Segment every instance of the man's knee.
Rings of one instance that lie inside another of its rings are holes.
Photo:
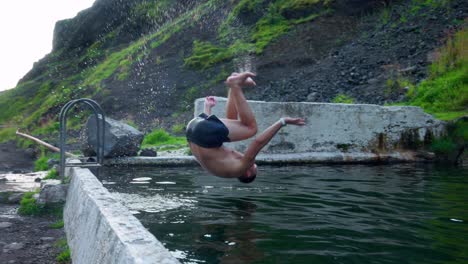
[[[258,129],[256,124],[248,126],[248,131],[249,137],[251,137],[257,134]]]

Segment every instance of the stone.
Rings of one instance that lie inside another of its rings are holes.
[[[13,224],[10,222],[0,222],[0,229],[11,227]]]
[[[307,97],[307,101],[311,102],[318,101],[319,97],[318,99],[319,96],[317,92],[314,92],[310,93]]]
[[[10,244],[9,244],[4,247],[4,250],[18,250],[24,248],[24,244],[20,242],[18,243],[19,242],[14,242]]]
[[[23,152],[30,158],[36,158],[36,154],[37,154],[35,150],[32,148],[28,148]]]
[[[55,159],[49,159],[47,162],[49,168],[53,168],[52,167],[59,164],[59,161]]]
[[[56,239],[53,237],[41,237],[40,240],[42,242],[52,241]]]
[[[68,185],[64,184],[61,184],[60,180],[44,180],[44,181],[41,185],[41,190],[39,194],[39,196],[36,200],[38,204],[47,204],[60,203],[64,203],[66,200]]]
[[[61,184],[61,180],[53,179],[46,179],[48,180],[43,180],[40,185],[40,188],[43,189],[45,185],[57,185]]]
[[[20,202],[24,194],[22,193],[12,193],[8,198],[8,202],[10,203],[14,203],[16,204]]]
[[[142,150],[141,149],[140,156],[152,157],[156,157],[157,155],[157,151],[153,149],[147,148]]]
[[[144,134],[136,129],[122,122],[109,118],[105,118],[104,155],[106,157],[136,156],[139,150]],[[97,148],[97,125],[94,116],[89,116],[85,129],[81,132],[82,145],[81,150],[85,156],[95,156]]]

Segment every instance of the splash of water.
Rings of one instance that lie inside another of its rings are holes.
[[[256,71],[255,62],[254,64],[254,59],[253,55],[249,54],[245,54],[240,56],[233,61],[234,65],[238,72],[246,72],[246,71],[255,73]]]
[[[120,193],[115,192],[112,193],[117,200],[132,211],[158,212],[162,212],[179,208],[194,208],[197,201],[192,197],[179,197],[168,195],[160,195],[158,194],[150,196],[146,196],[138,194]]]

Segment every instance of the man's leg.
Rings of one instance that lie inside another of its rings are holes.
[[[231,141],[238,141],[247,139],[255,135],[257,131],[257,126],[256,122],[255,117],[249,105],[246,100],[241,87],[239,86],[232,86],[229,91],[229,94],[226,109],[226,119],[221,119],[224,124],[226,125],[229,130],[229,134],[228,136]]]
[[[228,91],[228,96],[226,106],[226,119],[238,120],[238,113],[236,105],[234,100],[230,93],[232,93],[230,87]]]

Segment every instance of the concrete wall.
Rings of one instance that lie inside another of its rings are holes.
[[[67,168],[66,175],[71,176],[71,180],[64,210],[64,221],[68,244],[71,250],[73,264],[87,264],[148,263],[160,263],[167,264],[180,263],[152,234],[148,232],[136,218],[107,191],[92,173],[88,169],[76,168]]]
[[[289,102],[283,103],[277,102],[248,101],[256,117],[260,133],[269,126],[280,118],[285,116],[305,118],[307,125],[303,127],[291,126],[284,127],[260,153],[265,154],[310,153],[329,153],[332,157],[342,153],[355,153],[360,155],[364,153],[385,154],[410,150],[418,150],[434,136],[440,136],[445,130],[444,123],[423,112],[419,107],[399,106],[384,107],[376,105],[356,104],[337,104],[323,103]],[[213,113],[220,117],[225,117],[226,98],[217,97],[218,104],[213,108]],[[226,144],[240,151],[244,151],[251,140]],[[203,111],[203,98],[195,100],[195,116]]]

